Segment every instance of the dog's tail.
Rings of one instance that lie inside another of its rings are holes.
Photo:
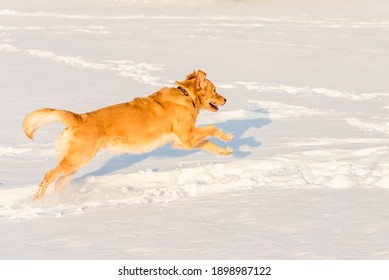
[[[28,114],[25,118],[23,122],[23,129],[26,135],[32,140],[35,132],[38,128],[46,124],[53,122],[62,122],[69,127],[73,127],[79,125],[82,121],[82,116],[69,111],[63,110],[59,110],[46,108],[44,109],[37,110]]]

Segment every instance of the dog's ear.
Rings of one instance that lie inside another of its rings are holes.
[[[203,88],[205,87],[206,83],[205,84],[206,77],[206,73],[201,70],[198,70],[196,76],[196,84],[198,89]]]
[[[196,71],[193,71],[193,72],[187,75],[186,79],[189,80],[196,77]]]

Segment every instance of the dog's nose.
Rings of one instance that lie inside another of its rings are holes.
[[[225,104],[227,100],[227,99],[223,97],[224,101]]]

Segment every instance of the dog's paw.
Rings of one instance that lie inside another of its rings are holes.
[[[229,133],[225,134],[220,138],[220,139],[226,142],[231,141],[233,138],[233,134]]]
[[[42,200],[43,196],[42,194],[38,193],[36,193],[32,198],[33,201],[38,201]]]
[[[233,149],[229,147],[225,148],[218,154],[221,155],[231,155],[233,151]]]

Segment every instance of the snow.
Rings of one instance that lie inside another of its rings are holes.
[[[389,191],[389,133],[388,48],[389,22],[387,18],[389,4],[382,0],[364,1],[285,0],[271,1],[190,1],[90,0],[51,1],[47,0],[17,1],[0,0],[0,89],[2,101],[0,105],[0,254],[2,259],[387,259],[389,255]],[[50,124],[37,131],[33,143],[24,134],[21,127],[24,116],[32,110],[50,107],[81,113],[153,93],[163,86],[174,86],[174,81],[182,79],[194,69],[203,69],[228,101],[217,113],[201,112],[198,125],[215,124],[224,131],[233,133],[235,139],[227,144],[234,149],[233,155],[224,157],[197,151],[175,150],[168,146],[140,155],[113,155],[105,150],[78,173],[65,193],[59,196],[51,187],[42,201],[31,200],[44,173],[56,164],[55,140],[63,128],[62,124]]]

